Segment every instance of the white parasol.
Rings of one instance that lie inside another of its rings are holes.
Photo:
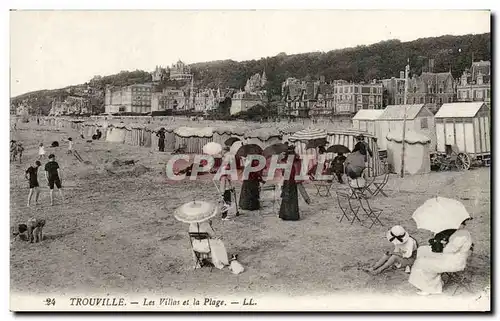
[[[183,205],[176,209],[174,213],[174,217],[178,220],[185,223],[198,223],[203,222],[217,215],[220,208],[215,204],[210,202],[202,201],[193,201]]]
[[[412,216],[416,223],[418,229],[425,229],[437,233],[449,229],[457,229],[465,219],[471,218],[464,205],[458,200],[441,197],[435,197],[428,200],[415,211]]]
[[[215,156],[218,155],[220,156],[223,148],[221,144],[214,142],[210,142],[203,146],[203,150],[202,148],[204,154]]]

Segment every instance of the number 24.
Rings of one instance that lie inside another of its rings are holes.
[[[55,298],[47,298],[45,301],[45,305],[49,306],[51,305],[55,306],[56,300],[55,302]]]

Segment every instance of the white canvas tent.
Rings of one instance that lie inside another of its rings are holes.
[[[382,114],[384,113],[384,109],[360,109],[352,119],[352,124],[354,129],[368,132],[369,134],[374,135],[377,139],[380,148],[380,142],[386,139],[381,134],[380,127],[380,123],[377,121]]]
[[[405,109],[406,111],[406,131],[414,131],[423,134],[428,137],[431,141],[429,148],[432,151],[436,149],[436,139],[434,115],[426,108],[424,104],[416,104],[412,105],[390,105],[386,107],[383,114],[378,118],[377,122],[379,122],[380,134],[385,138],[390,131],[402,131],[405,117]],[[379,143],[380,150],[387,150],[387,139],[382,139]]]

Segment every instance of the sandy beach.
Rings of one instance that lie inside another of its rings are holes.
[[[194,270],[186,224],[176,221],[173,215],[175,208],[193,199],[216,200],[217,193],[211,180],[169,182],[163,174],[170,153],[151,152],[149,148],[96,141],[88,143],[69,129],[61,129],[29,123],[19,125],[10,138],[22,141],[25,148],[22,164],[10,162],[10,215],[11,229],[33,216],[46,218],[45,241],[35,244],[12,239],[10,257],[11,291],[47,292],[56,291],[67,293],[86,291],[104,293],[117,292],[164,292],[210,294],[254,293],[285,294],[291,296],[305,294],[335,294],[353,292],[408,295],[415,296],[416,291],[407,281],[409,276],[402,270],[392,270],[373,277],[358,268],[375,260],[391,247],[384,234],[392,225],[402,225],[422,245],[432,236],[430,232],[417,229],[411,217],[413,211],[427,199],[437,195],[461,200],[474,218],[468,227],[476,244],[469,268],[474,272],[472,290],[479,292],[490,285],[490,168],[484,167],[462,172],[455,171],[439,172],[402,178],[392,174],[385,190],[389,197],[377,196],[371,200],[373,206],[384,209],[380,218],[384,226],[375,226],[370,229],[357,223],[339,222],[341,213],[332,190],[332,197],[318,197],[313,185],[305,185],[313,201],[310,206],[300,200],[301,221],[285,222],[277,217],[279,202],[273,205],[271,193],[261,194],[263,210],[249,212],[229,221],[213,220],[214,230],[221,236],[230,255],[236,253],[246,270],[240,275],[232,275],[228,270],[204,269]],[[66,201],[62,205],[55,192],[56,204],[51,206],[42,168],[39,175],[42,191],[40,198],[41,205],[26,208],[28,185],[23,173],[36,158],[40,141],[44,143],[47,155],[54,152],[62,169]],[[79,163],[74,156],[66,154],[67,144],[61,140],[73,136],[75,148],[87,163]],[[137,166],[112,167],[114,159],[136,161]],[[443,295],[451,295],[456,286],[445,287]],[[53,140],[60,141],[60,148],[48,147]],[[458,288],[456,295],[465,293]],[[236,182],[238,194],[241,183]]]

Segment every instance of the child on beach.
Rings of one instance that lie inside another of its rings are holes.
[[[19,157],[19,162],[20,164],[22,160],[22,156],[24,149],[23,145],[22,147],[22,142],[18,142],[17,144],[16,151],[17,149],[17,154]]]
[[[39,154],[38,152],[39,156],[38,159],[41,159],[45,157],[45,152],[43,143],[40,143],[39,146]]]
[[[408,234],[402,226],[397,225],[392,227],[387,233],[386,236],[388,241],[395,245],[393,253],[387,252],[374,264],[365,270],[367,272],[373,275],[376,275],[393,266],[397,268],[405,267],[405,272],[409,274],[411,266],[415,260],[417,251],[417,243],[415,239]]]

